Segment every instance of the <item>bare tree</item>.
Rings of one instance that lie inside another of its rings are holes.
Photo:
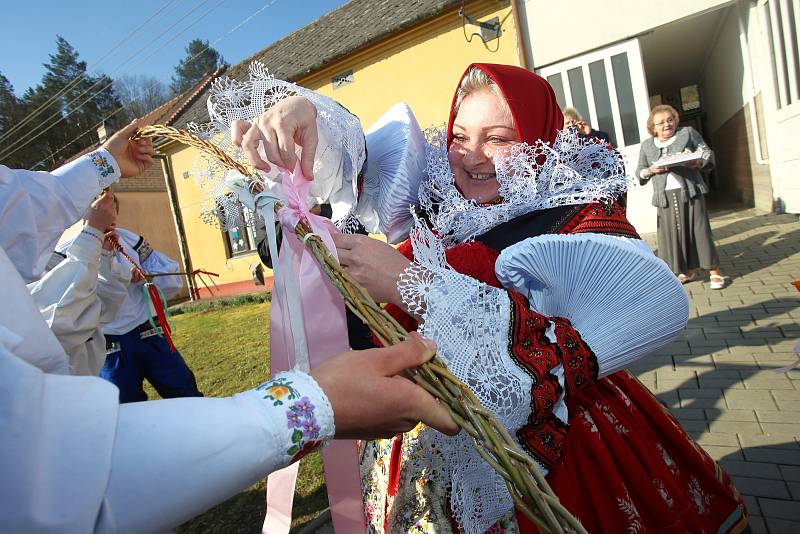
[[[142,75],[126,75],[114,80],[114,89],[116,94],[125,107],[127,113],[131,118],[143,116],[167,101],[171,96],[168,87],[158,79]]]

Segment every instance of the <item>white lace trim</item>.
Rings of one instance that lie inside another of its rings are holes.
[[[440,355],[450,370],[470,387],[486,408],[493,412],[512,435],[527,422],[530,412],[531,377],[515,364],[509,352],[510,301],[507,292],[487,285],[455,271],[446,263],[443,244],[423,223],[418,223],[412,235],[415,261],[401,275],[398,285],[403,300],[410,312],[422,318],[420,333],[436,341]],[[462,529],[468,533],[483,533],[513,507],[513,502],[502,479],[475,451],[470,438],[465,432],[451,438],[427,428],[420,434],[419,445],[422,449],[446,451],[435,463],[416,466],[428,470],[431,479],[442,487],[451,486],[451,508]],[[544,466],[539,469],[546,474]]]
[[[502,203],[483,207],[473,200],[467,199],[457,190],[447,155],[446,132],[441,129],[430,129],[425,132],[428,141],[427,162],[428,180],[421,185],[419,196],[420,204],[427,212],[435,230],[446,236],[447,244],[468,241],[497,225],[533,211],[560,206],[605,201],[626,191],[627,185],[623,160],[619,153],[603,144],[599,144],[572,131],[561,131],[552,146],[539,140],[536,144],[519,143],[510,148],[506,157],[495,157],[495,167]]]
[[[249,80],[242,82],[224,77],[216,79],[212,84],[207,102],[210,122],[200,125],[193,123],[188,125],[189,131],[212,142],[235,160],[249,167],[243,152],[231,142],[230,125],[236,120],[251,121],[285,98],[297,95],[307,98],[316,107],[318,132],[320,139],[314,165],[315,180],[310,193],[320,201],[347,206],[339,211],[334,205],[334,223],[345,219],[349,209],[355,202],[356,178],[365,158],[364,138],[358,119],[333,100],[301,86],[275,78],[261,62],[253,62],[249,68]],[[240,227],[248,222],[236,197],[225,185],[225,177],[230,173],[216,158],[202,154],[190,171],[202,193],[201,218],[206,222],[226,228]],[[262,183],[274,180],[278,173],[275,166],[269,174],[258,171]]]

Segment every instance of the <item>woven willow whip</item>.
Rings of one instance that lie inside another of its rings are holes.
[[[414,381],[447,406],[455,422],[473,438],[473,445],[482,458],[502,476],[517,507],[538,526],[542,533],[586,532],[578,521],[563,506],[529,457],[519,447],[493,414],[485,409],[471,390],[447,369],[446,365],[437,355],[429,361],[420,366],[413,375]],[[375,302],[363,287],[345,271],[331,254],[321,239],[313,235],[304,241],[331,281],[343,297],[348,308],[369,326],[384,346],[398,344],[409,336],[408,332]],[[257,190],[262,179],[211,143],[201,139],[186,131],[160,125],[153,125],[139,129],[132,139],[165,137],[188,145],[219,159],[224,165],[250,178]],[[301,240],[312,230],[302,220],[294,229]],[[275,204],[276,212],[281,204]]]

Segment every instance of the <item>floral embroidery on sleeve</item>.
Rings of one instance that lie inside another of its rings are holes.
[[[101,176],[106,177],[112,175],[116,172],[114,167],[108,160],[104,155],[99,152],[94,152],[89,155],[90,159],[97,169]]]
[[[273,406],[279,406],[284,404],[282,399],[293,400],[299,397],[299,394],[292,384],[292,381],[285,378],[278,378],[258,386],[256,390],[261,391],[265,391],[264,399],[273,401]]]
[[[294,462],[320,447],[333,435],[332,411],[327,400],[321,396],[321,390],[317,392],[311,390],[305,382],[313,380],[307,375],[292,372],[280,375],[254,389],[269,408],[271,419],[280,418],[280,426],[287,430],[282,433],[283,444],[279,447],[290,464]]]
[[[322,441],[318,439],[320,434],[320,428],[314,415],[315,406],[310,401],[307,397],[302,397],[289,407],[286,413],[288,428],[293,429],[291,440],[292,444],[286,452],[286,454],[292,456],[292,462],[298,460],[321,445]]]

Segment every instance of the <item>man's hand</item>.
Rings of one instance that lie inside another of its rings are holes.
[[[131,142],[130,138],[138,129],[146,124],[140,119],[135,119],[129,125],[113,134],[102,146],[111,153],[119,166],[122,178],[138,175],[154,162],[152,157],[154,153],[151,139],[145,139]]]
[[[235,120],[231,127],[232,142],[242,149],[248,160],[255,168],[268,172],[272,169],[268,162],[285,169],[293,170],[296,163],[295,145],[299,145],[302,149],[301,158],[301,170],[308,180],[313,179],[313,165],[318,142],[318,136],[316,124],[316,107],[307,99],[300,96],[291,96],[280,101],[260,116],[253,123]],[[262,158],[258,149],[262,142],[267,161]]]
[[[114,226],[117,214],[113,191],[109,188],[97,199],[91,205],[88,209],[85,217],[87,224],[105,234],[108,230]]]
[[[420,421],[442,432],[452,435],[458,432],[458,428],[450,416],[448,410],[422,388],[400,374],[418,366],[431,358],[435,351],[435,345],[414,333],[411,338],[402,343],[386,348],[347,352],[329,359],[311,372],[324,391],[333,406],[337,439],[366,439],[388,437],[410,430]]]

